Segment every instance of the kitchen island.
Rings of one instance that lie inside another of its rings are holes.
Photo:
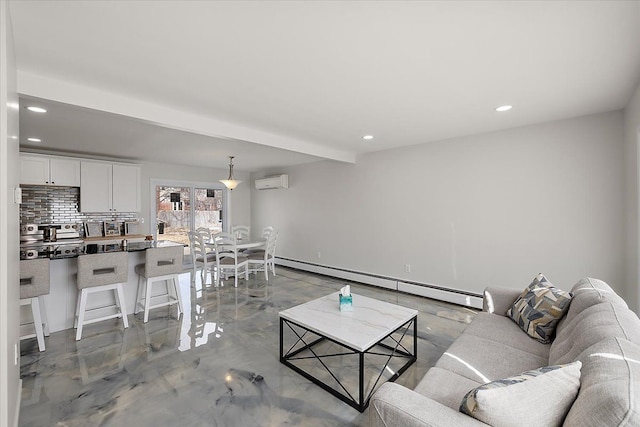
[[[128,280],[124,287],[126,309],[128,314],[134,313],[137,290],[138,276],[135,272],[135,266],[144,263],[145,259],[144,252],[149,248],[173,246],[184,246],[183,244],[167,241],[145,241],[128,243],[126,247],[120,244],[108,244],[84,245],[80,252],[71,256],[70,255],[52,254],[46,257],[50,258],[50,293],[43,297],[46,308],[49,330],[53,332],[74,328],[76,304],[79,292],[76,285],[77,267],[77,258],[95,250],[96,253],[120,252],[125,251],[129,253]],[[109,293],[91,295],[88,304],[88,308],[97,308],[114,304],[114,297]]]

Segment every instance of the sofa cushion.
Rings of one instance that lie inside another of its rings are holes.
[[[384,382],[372,397],[368,410],[368,427],[390,427],[394,426],[411,427],[441,426],[470,427],[487,427],[486,424],[435,401],[400,385],[394,382]],[[332,424],[330,420],[325,424]]]
[[[598,342],[581,353],[579,359],[582,363],[582,375],[580,391],[570,411],[565,420],[565,427],[636,426],[640,425],[640,346],[619,337],[615,337]]]
[[[582,279],[572,287],[571,292],[573,296],[571,304],[564,318],[558,324],[556,328],[556,337],[560,332],[573,319],[584,310],[600,303],[607,302],[611,303],[616,306],[628,308],[626,302],[619,296],[615,292],[608,284],[601,280],[587,277]]]
[[[549,364],[561,364],[573,361],[587,348],[601,340],[612,337],[619,337],[640,344],[640,322],[636,314],[624,307],[610,302],[603,302],[585,309],[572,318],[566,321],[550,348],[549,359]]]
[[[544,358],[548,358],[549,354],[550,345],[541,343],[537,340],[533,340],[518,327],[510,318],[499,315],[482,312],[477,314],[471,323],[463,332],[463,334],[468,334],[498,342],[507,346],[513,347]]]
[[[626,302],[605,282],[601,280],[592,278],[584,278],[575,284],[571,290],[573,297],[571,305],[567,314],[567,320],[578,314],[583,310],[597,304],[604,302],[609,302],[617,306],[628,308]]]
[[[554,287],[543,274],[539,274],[515,301],[511,309],[507,310],[507,315],[517,323],[530,337],[534,338],[543,343],[548,343],[552,341],[557,323],[567,311],[571,298],[571,294]]]
[[[495,427],[508,427],[518,425],[529,425],[533,419],[536,425],[551,427],[560,426],[574,401],[580,386],[580,361],[566,365],[549,366],[530,371],[508,378],[482,385],[468,392],[463,399],[460,406],[460,411]]]
[[[521,292],[520,290],[508,288],[487,286],[483,292],[483,312],[492,313],[507,317],[507,312],[512,306],[514,301],[520,296]]]
[[[457,411],[458,411],[461,400],[469,390],[482,385],[482,383],[475,381],[446,370],[436,367],[431,367],[423,378],[415,388],[414,391],[432,399]]]
[[[437,362],[435,366],[453,372],[476,382],[485,383],[504,378],[523,372],[548,365],[548,358],[535,355],[514,347],[492,340],[468,334],[462,334],[449,348]]]

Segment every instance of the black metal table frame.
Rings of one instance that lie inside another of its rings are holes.
[[[316,331],[307,328],[293,321],[280,317],[280,362],[287,366],[346,403],[361,412],[365,410],[376,387],[389,363],[393,357],[408,358],[407,362],[386,381],[393,382],[408,368],[417,360],[417,314],[367,349],[363,351],[358,350],[330,338]],[[321,358],[346,355],[359,354],[359,376],[358,399],[353,397],[327,365],[323,362]],[[343,390],[344,394],[330,386],[293,364],[290,360],[310,359],[309,358],[317,359]],[[366,354],[382,355],[388,357],[368,395],[364,397],[364,358]],[[351,351],[347,352],[317,355],[312,346],[326,340],[330,341]],[[284,333],[285,324],[297,337],[296,342],[284,353]],[[413,324],[413,354],[400,343]],[[371,351],[378,345],[393,351],[390,353],[381,353]],[[304,338],[307,333],[316,334],[319,338],[307,343]],[[296,357],[299,353],[309,349],[313,356]],[[396,343],[395,347],[382,343],[389,337]],[[392,335],[404,328],[402,335],[397,341]],[[305,332],[301,334],[290,325],[294,325]],[[293,350],[301,341],[305,345]]]

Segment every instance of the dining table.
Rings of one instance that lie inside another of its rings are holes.
[[[267,241],[266,239],[261,238],[259,239],[236,239],[236,246],[237,250],[241,250],[252,249],[260,248],[265,246]],[[215,247],[214,241],[210,241],[205,243],[206,245],[213,248]]]

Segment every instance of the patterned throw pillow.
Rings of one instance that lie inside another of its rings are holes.
[[[533,281],[516,300],[511,308],[507,311],[507,315],[515,322],[519,325],[522,330],[532,337],[543,343],[550,343],[554,336],[556,325],[568,309],[571,300],[572,294],[554,287],[543,274],[539,274]]]
[[[478,387],[468,392],[463,399],[460,407],[460,411],[494,427],[531,425],[535,419],[535,425],[546,426],[561,426],[577,395],[580,387],[580,376],[581,362],[577,361],[566,365],[549,366],[525,372],[516,376],[491,382]]]

